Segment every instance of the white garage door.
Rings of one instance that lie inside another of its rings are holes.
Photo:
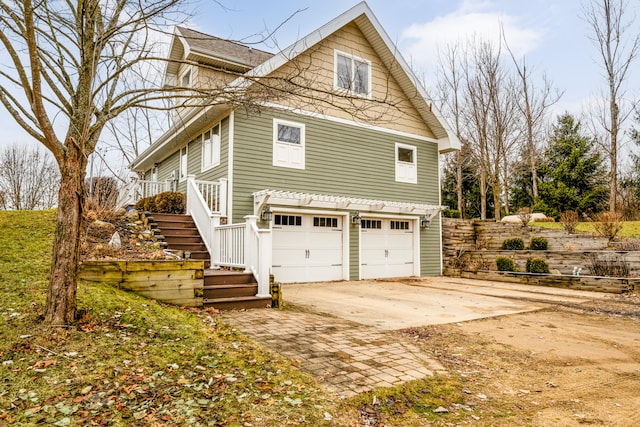
[[[324,281],[343,280],[343,218],[339,216],[319,215],[275,214],[272,227],[273,233],[273,272],[275,280],[282,283]]]
[[[364,279],[414,276],[414,221],[389,219],[366,219],[361,220],[361,251],[360,256],[361,276]]]

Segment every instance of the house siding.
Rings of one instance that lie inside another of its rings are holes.
[[[265,110],[258,114],[235,113],[235,123],[233,199],[234,212],[232,222],[241,222],[243,216],[253,213],[253,192],[267,189],[347,196],[405,202],[439,204],[437,144],[425,141],[371,129],[275,110]],[[305,156],[305,170],[273,166],[273,118],[281,119],[304,124],[306,129]],[[418,184],[395,182],[395,143],[417,146]],[[435,226],[421,233],[422,274],[439,274],[440,257],[437,231]],[[359,266],[357,230],[350,229],[350,275],[357,278]]]
[[[357,25],[351,23],[326,38],[321,45],[313,47],[274,72],[275,76],[307,82],[311,88],[315,88],[319,92],[309,98],[301,99],[292,96],[278,101],[291,107],[309,110],[345,119],[352,119],[354,114],[367,118],[370,123],[396,130],[433,138],[433,134],[411,102],[411,97],[419,96],[416,91],[407,95],[391,75],[390,71],[362,33]],[[335,50],[371,61],[372,100],[353,98],[329,97],[325,94],[334,93],[334,56]],[[327,102],[322,102],[326,99],[331,99]]]

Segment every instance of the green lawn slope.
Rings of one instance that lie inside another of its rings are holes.
[[[203,310],[187,310],[161,305],[153,301],[105,285],[80,283],[78,294],[79,321],[63,329],[47,330],[39,322],[45,300],[55,217],[55,211],[0,212],[0,377],[4,380],[0,392],[0,425],[155,425],[228,426],[345,425],[334,397],[323,391],[311,377],[301,372],[285,360],[253,344],[222,323],[216,315]]]

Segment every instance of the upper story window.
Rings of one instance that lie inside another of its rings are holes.
[[[396,143],[395,147],[396,181],[410,183],[417,183],[417,148],[414,146]]]
[[[369,97],[371,92],[371,62],[365,59],[361,58],[342,52],[335,50],[335,76],[334,87],[338,90],[345,90],[353,94],[365,97]]]
[[[188,160],[188,145],[186,146],[181,148],[180,152],[179,167],[179,180],[182,181],[186,180],[188,172],[187,170]]]
[[[273,120],[273,165],[277,166],[301,169],[305,169],[305,125],[303,124],[276,119]]]
[[[191,79],[191,68],[189,67],[183,74],[180,80],[181,87],[191,87],[192,80]]]
[[[203,171],[216,166],[220,165],[220,124],[218,124],[213,127],[202,134],[202,169]]]

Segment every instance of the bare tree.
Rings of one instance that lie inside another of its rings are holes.
[[[45,323],[52,325],[67,325],[75,320],[80,235],[84,200],[87,163],[108,123],[128,110],[138,108],[162,110],[172,108],[185,112],[188,108],[219,104],[260,108],[267,101],[295,98],[297,105],[319,109],[330,105],[365,121],[392,120],[411,105],[410,101],[395,100],[389,92],[365,100],[356,94],[336,93],[332,86],[321,87],[311,84],[318,61],[312,60],[312,49],[299,56],[297,64],[267,76],[250,73],[241,73],[209,66],[213,78],[196,86],[183,86],[181,82],[170,82],[156,87],[148,78],[163,69],[167,61],[205,67],[192,61],[169,59],[160,54],[160,30],[184,15],[181,10],[184,0],[69,0],[65,2],[22,0],[0,0],[0,42],[7,52],[11,62],[0,66],[0,102],[24,130],[51,151],[60,169],[61,176],[50,279],[44,316]],[[176,102],[168,106],[162,102],[170,97]],[[398,64],[383,64],[390,68]]]
[[[509,46],[504,31],[502,31],[503,42],[511,58],[519,79],[518,101],[517,106],[523,118],[524,134],[526,150],[525,150],[532,178],[532,199],[535,203],[539,196],[538,192],[537,153],[539,139],[536,135],[543,135],[543,129],[550,107],[557,103],[563,92],[553,91],[551,82],[546,75],[542,75],[542,86],[538,88],[532,80],[532,70],[528,68],[524,56],[519,62]]]
[[[55,206],[57,189],[59,180],[59,173],[58,168],[50,154],[39,148],[30,149],[25,146],[14,145],[4,149],[0,154],[0,191],[3,195],[2,207],[9,209],[22,210],[47,209]]]
[[[447,46],[443,51],[439,52],[439,68],[438,91],[445,107],[449,114],[453,119],[454,129],[458,138],[464,147],[468,144],[462,133],[462,127],[463,101],[462,99],[464,87],[463,54],[461,45],[458,42],[454,45]],[[465,217],[465,206],[463,196],[463,166],[466,160],[464,157],[470,150],[460,149],[453,154],[455,157],[455,166],[457,209],[463,218]]]
[[[479,182],[481,202],[481,218],[485,220],[487,213],[486,193],[488,188],[492,190],[494,206],[494,218],[500,218],[501,206],[508,206],[508,189],[506,183],[514,146],[517,142],[517,134],[519,115],[517,114],[515,81],[502,64],[500,50],[487,41],[472,43],[464,66],[466,83],[465,94],[466,104],[464,110],[465,120],[467,124],[466,135],[472,146],[479,166]]]
[[[629,2],[625,0],[589,0],[583,7],[585,18],[592,32],[591,38],[598,51],[604,70],[604,76],[608,85],[606,97],[608,106],[598,113],[597,120],[607,136],[603,144],[607,152],[610,162],[610,183],[609,210],[615,213],[616,207],[618,184],[618,163],[619,135],[622,124],[630,114],[632,110],[624,105],[625,83],[632,65],[640,50],[640,33],[634,19],[625,16]]]

